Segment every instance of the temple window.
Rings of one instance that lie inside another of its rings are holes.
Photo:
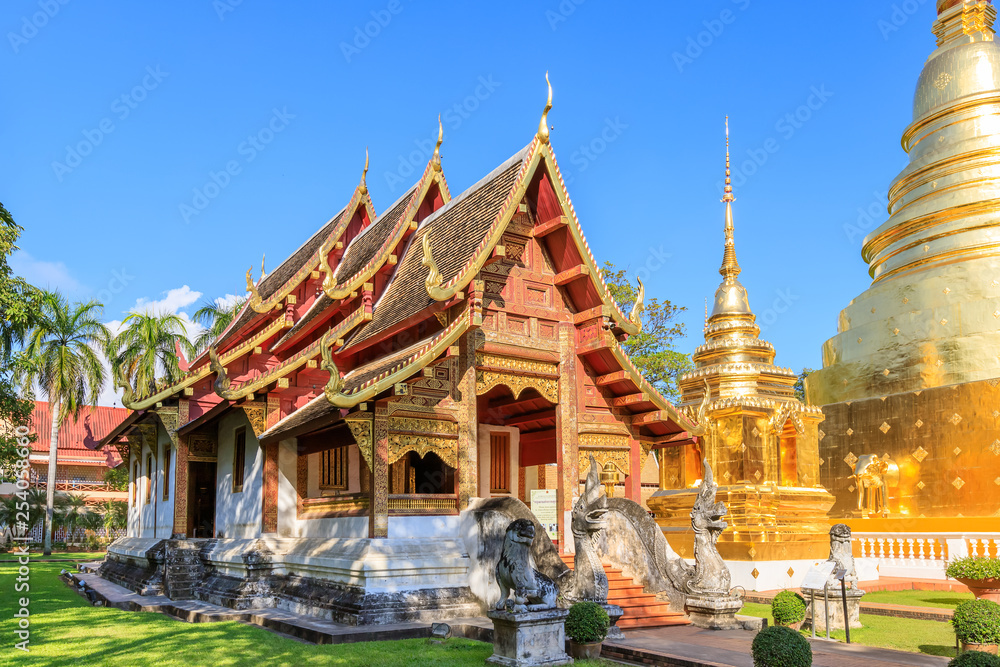
[[[348,452],[347,447],[336,447],[321,452],[320,481],[320,488],[334,490],[348,490]]]
[[[246,432],[244,428],[240,428],[235,432],[234,441],[233,480],[233,493],[238,493],[243,491],[245,472]]]
[[[163,500],[169,500],[169,492],[171,447],[167,446],[164,450],[163,463]]]
[[[505,432],[491,432],[490,437],[490,493],[510,493],[510,434]]]
[[[146,461],[146,486],[144,502],[149,503],[152,498],[153,461],[153,455],[148,453]]]
[[[132,503],[134,507],[137,503],[137,499],[140,473],[140,464],[138,460],[133,464],[132,489]]]

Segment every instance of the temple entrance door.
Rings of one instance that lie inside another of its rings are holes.
[[[189,463],[188,514],[188,522],[190,537],[195,538],[209,538],[214,537],[215,531],[216,489],[216,462],[194,461]]]
[[[779,482],[781,486],[791,487],[798,486],[797,449],[797,435],[794,426],[791,421],[787,421],[782,430],[779,442],[779,457],[780,461]]]

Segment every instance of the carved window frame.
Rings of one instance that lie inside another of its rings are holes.
[[[234,430],[233,447],[232,493],[242,493],[245,483],[246,453],[246,427],[240,427]]]

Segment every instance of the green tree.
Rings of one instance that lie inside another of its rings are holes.
[[[17,249],[16,242],[23,230],[14,221],[7,209],[0,202],[0,314],[0,417],[0,482],[13,480],[17,470],[14,465],[19,461],[16,428],[20,426],[30,427],[30,418],[34,403],[21,397],[13,380],[14,370],[22,361],[13,354],[23,342],[26,333],[33,325],[41,293],[21,278],[15,276],[8,262],[8,257]],[[34,441],[34,434],[28,437]]]
[[[129,474],[127,462],[122,462],[117,467],[107,469],[103,476],[103,480],[108,486],[108,490],[119,491],[126,491],[129,481]]]
[[[74,541],[75,533],[84,521],[85,517],[89,512],[86,505],[86,498],[84,494],[68,494],[63,499],[60,515],[61,523],[66,531],[65,540],[67,544]]]
[[[27,335],[23,355],[23,367],[18,369],[22,388],[27,393],[37,386],[48,399],[51,423],[46,500],[46,526],[43,552],[50,555],[56,483],[58,436],[63,421],[71,414],[77,420],[84,405],[95,405],[105,381],[104,370],[96,350],[109,345],[110,333],[100,319],[102,306],[96,302],[71,304],[58,293],[45,292],[42,297],[35,324]]]
[[[107,500],[101,505],[100,509],[103,519],[103,524],[106,531],[106,537],[111,538],[114,530],[124,529],[127,524],[127,503],[123,501]]]
[[[207,302],[193,314],[193,320],[206,328],[195,340],[194,346],[200,352],[208,348],[232,322],[242,309],[246,301],[246,297],[237,297],[233,304],[226,306],[218,300]]]
[[[796,398],[804,403],[806,402],[805,380],[809,374],[813,373],[815,369],[807,368],[803,368],[803,369],[798,376],[794,385],[794,389]]]
[[[644,377],[672,402],[680,396],[677,381],[679,376],[694,368],[689,356],[674,349],[675,342],[685,336],[685,325],[675,320],[686,308],[672,304],[669,300],[658,299],[645,297],[645,308],[642,316],[643,328],[639,334],[628,338],[622,345]],[[602,273],[612,296],[626,314],[630,311],[638,295],[637,288],[628,282],[626,271],[618,269],[612,262],[605,262]]]
[[[185,354],[192,355],[196,352],[187,337],[183,320],[176,314],[132,313],[123,320],[124,329],[108,344],[108,356],[113,368],[122,370],[138,395],[148,395],[155,392],[158,377],[169,383],[177,381],[182,375],[176,350],[181,349]]]

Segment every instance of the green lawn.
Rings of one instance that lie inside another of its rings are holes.
[[[28,655],[14,649],[16,622],[12,618],[15,600],[26,593],[14,593],[16,565],[0,564],[0,654],[0,665],[65,666],[81,665],[183,667],[198,665],[251,666],[346,665],[390,667],[407,665],[480,667],[492,652],[492,645],[456,638],[438,646],[419,640],[313,646],[277,635],[257,627],[233,622],[188,624],[160,614],[128,612],[113,609],[93,607],[57,578],[65,563],[36,562],[31,565],[29,603],[31,636]],[[578,665],[594,667],[613,663],[581,661]]]
[[[863,614],[860,618],[864,628],[851,630],[852,642],[866,646],[886,648],[950,657],[955,656],[955,635],[950,623],[936,621],[909,619]],[[742,615],[767,618],[769,624],[774,624],[769,605],[746,603]],[[842,631],[832,631],[830,636],[844,642],[846,634]],[[817,627],[817,636],[825,636],[825,632]],[[810,636],[809,632],[804,632],[805,636]]]
[[[908,590],[904,591],[886,591],[867,593],[861,601],[883,604],[891,604],[922,607],[929,607],[953,609],[962,602],[974,599],[973,594],[967,592],[927,591]]]

